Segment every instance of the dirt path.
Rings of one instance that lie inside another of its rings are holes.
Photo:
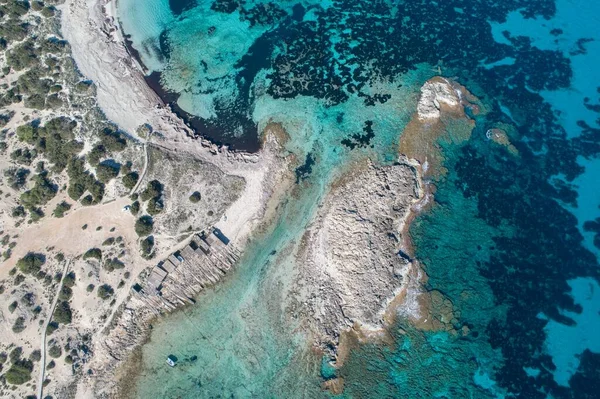
[[[47,328],[49,324],[52,319],[53,314],[59,298],[59,294],[62,288],[64,279],[66,275],[70,264],[70,260],[67,260],[64,267],[62,271],[62,277],[59,284],[52,303],[50,308],[48,314],[47,318],[42,327],[41,342],[41,348],[40,346],[41,353],[40,372],[38,384],[38,398],[43,398],[43,384],[45,376],[46,360],[46,335]]]

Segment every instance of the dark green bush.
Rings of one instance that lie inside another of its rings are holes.
[[[9,369],[4,376],[7,383],[15,385],[20,385],[25,383],[31,380],[31,374],[33,370],[33,363],[29,360],[23,359],[19,359],[13,363]]]
[[[71,298],[73,294],[71,287],[65,286],[63,285],[59,293],[59,300],[64,301],[69,301]]]
[[[23,317],[18,317],[12,327],[12,331],[15,333],[19,333],[25,330],[26,328],[25,322],[25,318]]]
[[[35,184],[33,188],[21,194],[20,201],[25,208],[30,210],[42,205],[44,205],[54,197],[58,190],[57,186],[50,181],[44,174],[39,174],[33,177]]]
[[[130,189],[130,190],[134,188],[137,183],[139,179],[139,174],[136,172],[131,172],[122,177],[122,182],[125,188]]]
[[[147,185],[146,189],[141,193],[140,197],[142,201],[147,201],[152,198],[157,198],[161,196],[163,189],[163,187],[161,183],[157,180],[151,180]]]
[[[102,251],[98,248],[91,248],[83,255],[83,259],[86,260],[91,258],[99,260],[103,259],[102,258]]]
[[[201,196],[200,192],[196,191],[190,195],[189,199],[192,203],[196,203],[200,201],[201,200]]]
[[[152,216],[153,216],[159,213],[163,210],[164,206],[161,199],[155,198],[151,198],[148,202],[147,206],[146,207],[147,213]]]
[[[62,350],[60,346],[56,345],[53,345],[49,348],[48,353],[52,358],[59,358],[61,355],[62,357]]]
[[[98,288],[97,293],[98,297],[104,300],[108,299],[109,298],[114,294],[114,290],[111,286],[107,284],[104,284]]]
[[[117,258],[112,258],[114,259],[109,259],[104,263],[104,267],[107,271],[111,272],[115,270],[116,269],[123,269],[125,266],[123,262],[122,262]]]
[[[119,175],[120,166],[112,160],[108,161],[104,161],[97,166],[96,171],[96,175],[99,181],[103,183],[106,183]]]
[[[30,174],[30,170],[22,167],[18,168],[13,167],[5,170],[4,175],[6,178],[6,182],[9,186],[15,190],[19,190],[26,184],[27,178]]]
[[[142,216],[136,221],[135,226],[135,230],[139,237],[140,236],[146,236],[152,233],[153,229],[153,221],[152,217],[148,216]]]
[[[72,205],[68,204],[65,200],[57,205],[53,213],[54,216],[58,218],[62,218],[67,211],[72,207],[70,206]]]
[[[75,272],[71,271],[64,277],[63,281],[63,285],[71,288],[75,285],[76,281],[76,277]]]
[[[46,260],[44,254],[29,252],[24,257],[17,261],[17,266],[22,273],[29,274],[35,274],[39,272],[44,264]]]
[[[71,323],[72,319],[72,311],[68,302],[66,301],[60,301],[57,305],[53,317],[54,321],[59,322],[57,323],[67,324]]]

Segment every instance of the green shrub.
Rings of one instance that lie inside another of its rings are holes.
[[[19,190],[25,186],[28,177],[30,173],[30,170],[22,167],[18,168],[13,167],[5,170],[4,175],[6,178],[6,182],[11,188],[15,190]]]
[[[72,296],[73,292],[71,288],[63,285],[59,293],[59,300],[66,301],[70,300]]]
[[[55,364],[54,360],[52,360],[47,364],[46,369],[50,370],[54,368],[56,366],[56,362]]]
[[[100,136],[102,145],[106,148],[107,151],[112,152],[119,152],[125,149],[127,144],[125,138],[121,133],[110,128],[105,128],[102,132]]]
[[[108,237],[102,244],[102,246],[110,246],[114,244],[115,240],[115,238],[113,237]]]
[[[51,321],[48,325],[46,329],[46,333],[47,335],[51,335],[52,333],[58,329],[59,325],[56,321]]]
[[[23,206],[27,209],[33,209],[38,206],[44,205],[54,197],[58,190],[55,184],[54,184],[43,174],[39,174],[33,178],[35,185],[32,189],[25,192],[20,196],[20,200]]]
[[[76,279],[76,277],[75,272],[71,271],[64,277],[63,281],[63,285],[71,288],[75,285]]]
[[[8,65],[17,71],[20,71],[24,69],[32,66],[38,63],[38,58],[37,51],[32,40],[29,40],[16,46],[11,50],[7,52],[6,57],[6,61]]]
[[[39,272],[44,264],[46,260],[44,254],[29,252],[24,257],[17,261],[17,266],[22,273],[29,274],[35,274]]]
[[[114,178],[118,176],[120,168],[121,167],[112,160],[108,161],[104,161],[97,166],[96,171],[96,176],[100,182],[106,183]]]
[[[125,188],[130,189],[130,190],[134,188],[137,183],[139,179],[139,174],[136,172],[131,172],[122,177],[122,182]]]
[[[106,156],[107,152],[104,146],[100,144],[96,144],[92,149],[86,156],[87,161],[93,166],[97,166],[102,158]]]
[[[67,324],[71,323],[72,319],[72,311],[68,302],[66,301],[60,301],[57,305],[53,317],[54,321],[59,322],[57,323]]]
[[[66,202],[67,201],[63,201],[59,204],[58,204],[53,212],[53,215],[58,218],[62,218],[67,211],[71,208],[71,205]]]
[[[49,348],[48,353],[52,358],[59,358],[61,355],[62,357],[62,349],[57,345],[53,345]]]
[[[42,208],[37,208],[33,209],[30,209],[30,214],[31,220],[32,222],[36,222],[45,216],[44,212],[40,209]]]
[[[88,292],[92,292],[94,290],[95,286],[95,285],[90,283],[86,288],[87,293]]]
[[[7,383],[15,385],[20,385],[25,383],[31,380],[31,373],[33,370],[33,364],[30,360],[20,359],[11,365],[11,366],[4,376]]]
[[[102,258],[102,251],[98,248],[91,248],[83,255],[83,259],[86,260],[91,258],[99,260],[103,259]]]
[[[146,207],[147,213],[152,216],[154,216],[159,213],[163,210],[164,206],[161,199],[156,198],[151,198],[148,203]]]
[[[131,214],[135,216],[139,213],[140,209],[140,205],[139,201],[136,201],[131,204],[130,209]]]
[[[105,269],[110,272],[114,271],[116,269],[123,269],[125,266],[123,262],[122,262],[117,258],[112,258],[114,259],[109,259],[105,261],[104,266]]]
[[[19,333],[25,330],[26,328],[25,322],[25,318],[23,317],[18,317],[12,327],[12,331],[15,333]]]
[[[193,203],[197,203],[201,200],[201,196],[200,192],[196,191],[190,195],[189,200]]]
[[[85,163],[83,159],[79,158],[72,158],[69,162],[67,171],[69,179],[68,195],[74,200],[78,200],[88,190],[94,197],[94,202],[99,203],[102,199],[104,192],[104,185],[96,180],[85,168]]]
[[[111,286],[107,284],[104,284],[98,288],[97,292],[97,296],[102,299],[105,300],[109,298],[114,294],[114,290]]]
[[[19,274],[15,277],[14,284],[16,286],[20,285],[24,280],[25,282],[25,276],[21,274]]]
[[[36,144],[36,143],[39,138],[38,129],[31,124],[27,124],[25,125],[17,126],[16,133],[19,140],[27,143],[32,145]]]
[[[20,205],[13,208],[11,216],[17,218],[21,217],[24,217],[26,213],[24,207]]]
[[[150,255],[154,246],[154,237],[150,236],[145,238],[145,239],[141,241],[141,248],[144,255]]]
[[[12,313],[15,311],[18,306],[18,302],[17,301],[13,301],[8,307],[9,312]]]
[[[37,151],[34,149],[30,150],[29,148],[20,149],[20,148],[13,151],[10,155],[11,160],[22,165],[31,165],[32,161],[37,157]]]
[[[135,230],[139,237],[140,236],[146,236],[152,233],[153,231],[153,221],[152,217],[146,215],[141,217],[136,221],[135,226]]]
[[[41,351],[36,349],[30,354],[29,359],[35,362],[42,360],[41,359]]]
[[[157,198],[161,196],[163,189],[163,187],[161,183],[157,180],[151,180],[147,185],[146,189],[141,193],[140,197],[142,201],[146,201],[152,198]]]

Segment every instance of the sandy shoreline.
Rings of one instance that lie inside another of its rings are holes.
[[[157,94],[147,85],[141,67],[128,53],[121,30],[115,20],[116,0],[89,0],[84,2],[67,0],[62,7],[61,25],[64,37],[70,42],[72,55],[82,74],[97,85],[97,102],[108,118],[133,137],[141,141],[134,133],[140,125],[149,124],[156,131],[161,133],[162,139],[154,144],[174,151],[187,153],[217,166],[226,173],[243,177],[246,181],[246,186],[240,198],[228,211],[217,226],[240,247],[244,244],[264,209],[270,190],[264,183],[267,176],[281,168],[281,161],[276,153],[278,145],[269,146],[255,154],[231,152],[224,148],[218,148],[202,138],[194,138],[191,129],[164,104]]]

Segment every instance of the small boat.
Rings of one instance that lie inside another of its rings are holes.
[[[173,355],[169,355],[166,360],[166,363],[171,367],[175,367],[177,361],[177,357]]]

